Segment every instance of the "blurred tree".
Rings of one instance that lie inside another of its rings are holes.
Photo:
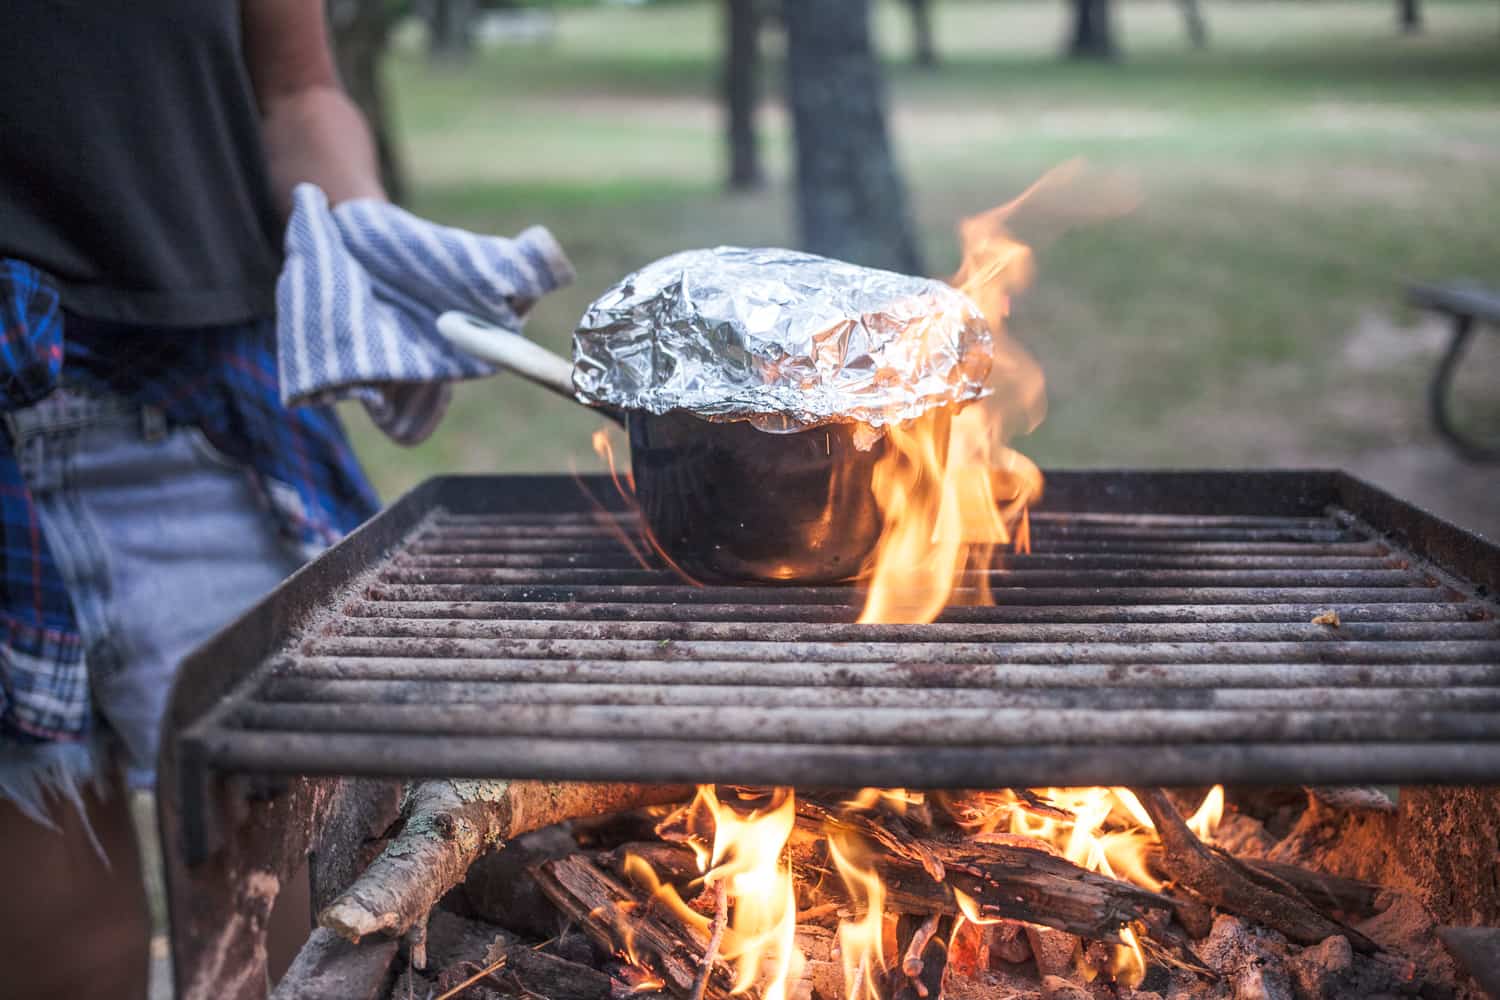
[[[906,207],[906,197],[888,138],[882,69],[871,44],[869,0],[793,0],[782,7],[787,34],[787,92],[792,113],[796,151],[798,219],[802,244],[808,251],[844,260],[910,273],[921,273],[921,263]]]
[[[474,47],[474,28],[478,6],[475,0],[429,0],[427,5],[429,36],[429,56],[434,62],[459,63],[467,61],[472,55]]]
[[[399,203],[405,200],[407,189],[405,174],[395,139],[381,72],[382,60],[388,44],[390,28],[402,5],[391,0],[332,0],[328,8],[339,75],[346,89],[367,120],[374,135],[383,186],[391,199]]]
[[[1204,48],[1207,44],[1207,29],[1206,22],[1203,16],[1199,0],[1180,0],[1189,39],[1194,48]]]
[[[1072,58],[1113,59],[1117,54],[1113,33],[1109,0],[1072,0],[1074,11],[1073,28],[1067,54]]]
[[[933,68],[937,66],[938,61],[933,32],[931,10],[931,0],[908,0],[912,21],[913,47],[913,60],[916,65],[926,68]]]
[[[1420,6],[1420,0],[1398,0],[1399,22],[1402,32],[1408,34],[1419,33],[1422,29],[1422,14]]]
[[[759,0],[724,0],[726,51],[724,84],[729,168],[728,184],[731,189],[746,190],[761,186],[763,178],[754,119],[758,96],[759,44],[761,13]]]

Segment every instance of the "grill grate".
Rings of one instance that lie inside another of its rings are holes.
[[[692,587],[661,567],[641,567],[618,538],[631,522],[621,510],[594,510],[578,483],[565,479],[451,479],[428,484],[308,570],[186,665],[191,690],[175,704],[184,770],[292,774],[504,776],[559,779],[961,787],[1094,783],[1500,781],[1500,625],[1486,593],[1500,567],[1495,547],[1337,473],[1201,474],[1063,473],[1050,477],[1048,504],[1033,517],[1034,555],[1001,557],[986,574],[996,606],[959,606],[927,626],[855,626],[860,596],[850,587]],[[214,683],[205,666],[249,659]],[[1340,626],[1313,624],[1314,615],[1336,610]],[[584,481],[597,498],[608,496],[602,481]]]

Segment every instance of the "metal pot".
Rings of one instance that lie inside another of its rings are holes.
[[[680,410],[663,414],[590,407],[622,424],[628,432],[637,501],[647,529],[664,554],[692,577],[703,579],[822,583],[855,577],[878,539],[883,521],[870,486],[874,469],[885,450],[884,439],[866,451],[854,446],[854,425],[835,424],[782,435],[764,432],[745,422],[712,422]],[[571,363],[531,341],[460,312],[441,315],[437,327],[448,339],[468,353],[516,373],[582,406],[574,394]]]

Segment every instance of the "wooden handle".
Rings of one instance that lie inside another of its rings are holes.
[[[573,388],[571,362],[525,337],[500,328],[463,312],[454,311],[441,314],[436,322],[439,332],[459,348],[474,357],[500,366],[580,405]]]

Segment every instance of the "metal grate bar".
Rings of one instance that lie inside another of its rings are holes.
[[[657,642],[816,643],[820,648],[835,643],[844,651],[853,643],[930,643],[937,641],[952,643],[1172,643],[1329,642],[1500,640],[1500,623],[1492,621],[1393,623],[1345,623],[1337,628],[1308,623],[1235,623],[1183,624],[937,623],[925,626],[829,624],[618,621],[614,622],[544,621],[483,621],[350,617],[328,624],[327,635],[381,639],[560,639],[574,641],[644,640]]]
[[[838,588],[767,587],[763,588],[692,587],[685,585],[630,586],[577,584],[568,586],[517,584],[392,584],[376,581],[369,586],[363,596],[378,601],[515,601],[623,603],[646,607],[669,604],[742,602],[746,604],[849,604],[850,593]],[[1346,604],[1448,602],[1459,596],[1453,591],[1434,586],[1352,587],[1102,587],[1059,587],[992,587],[991,594],[998,606],[1085,604],[1171,604],[1318,603],[1326,607]],[[972,602],[981,595],[977,589],[959,587],[953,592],[955,601]]]
[[[286,661],[285,670],[308,678],[469,680],[491,682],[548,683],[562,676],[574,682],[599,684],[721,684],[751,687],[763,685],[941,687],[1016,689],[1047,686],[1097,686],[1111,689],[1130,686],[1263,687],[1342,684],[1399,686],[1484,685],[1500,683],[1500,663],[1430,663],[1381,665],[1378,674],[1371,665],[1265,661],[1252,663],[1201,662],[1117,664],[1057,664],[1026,661],[955,666],[944,663],[767,663],[750,660],[695,662],[666,671],[661,663],[618,661],[409,658],[308,657]]]
[[[409,600],[353,600],[339,610],[348,618],[480,620],[487,623],[553,621],[819,622],[846,623],[856,621],[861,605],[856,601],[828,604],[657,604],[645,606],[621,603]],[[949,608],[936,624],[955,622],[1003,623],[1137,623],[1286,622],[1302,624],[1330,609],[1331,605],[1311,603],[1219,604],[1117,604],[1101,605],[1012,605]],[[1483,612],[1476,605],[1434,601],[1424,603],[1338,604],[1338,612],[1343,623],[1378,622],[1451,622],[1483,620]],[[330,623],[330,630],[339,631],[341,623]]]
[[[313,774],[468,775],[571,779],[950,786],[1137,781],[1184,784],[1218,781],[1459,781],[1500,779],[1500,619],[1491,600],[1351,513],[1349,496],[1314,476],[1290,477],[1294,495],[1268,493],[1257,503],[1232,475],[1182,480],[1189,495],[1165,510],[1153,506],[1173,491],[1143,475],[1134,510],[1131,474],[1113,474],[1110,490],[1090,490],[1086,473],[1060,491],[1077,509],[1039,510],[1032,518],[1033,555],[996,554],[990,569],[967,575],[940,621],[922,626],[855,624],[862,598],[856,587],[697,586],[627,546],[634,522],[626,511],[595,511],[558,481],[527,504],[489,513],[471,497],[454,513],[437,507],[410,525],[344,589],[185,734],[193,759],[218,769]],[[1435,523],[1403,510],[1398,515],[1425,533]],[[1313,623],[1332,610],[1339,624]]]

